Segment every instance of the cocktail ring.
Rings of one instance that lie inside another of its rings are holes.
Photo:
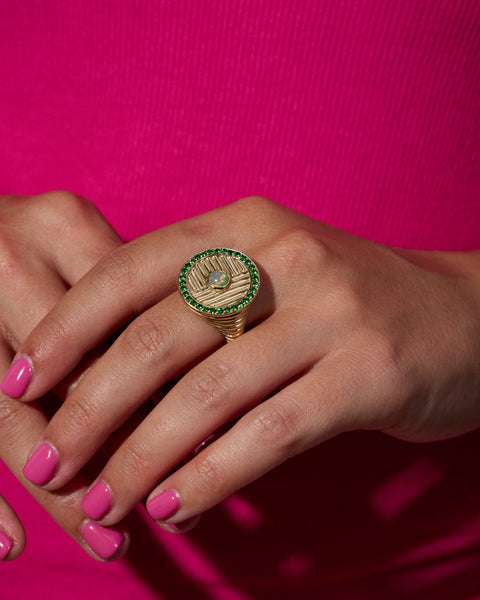
[[[259,272],[254,262],[243,253],[228,248],[216,248],[200,252],[186,262],[180,271],[178,279],[178,286],[180,293],[189,308],[206,319],[223,334],[228,343],[243,333],[249,309],[258,292],[260,281]]]

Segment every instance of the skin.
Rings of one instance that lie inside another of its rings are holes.
[[[357,429],[376,429],[406,441],[442,440],[474,430],[480,423],[480,253],[416,252],[386,248],[327,226],[262,198],[250,198],[149,234],[109,252],[59,300],[21,344],[16,355],[30,357],[35,374],[19,406],[25,408],[59,384],[81,361],[83,357],[121,327],[125,329],[87,372],[45,428],[29,431],[30,451],[45,440],[58,452],[59,468],[43,492],[62,490],[112,434],[151,397],[180,375],[184,375],[170,390],[158,392],[158,403],[115,451],[96,479],[107,483],[113,495],[112,509],[99,523],[111,526],[120,522],[148,493],[150,500],[164,490],[177,490],[181,508],[162,525],[167,526],[200,514],[284,461],[341,432]],[[262,287],[251,309],[246,333],[228,345],[217,330],[186,308],[175,287],[180,266],[200,250],[218,247],[236,248],[249,255],[261,269]],[[199,454],[193,457],[192,450],[212,433],[234,422]]]
[[[91,203],[67,192],[57,192],[34,197],[0,197],[0,336],[0,374],[5,374],[15,353],[38,322],[47,314],[72,286],[108,252],[121,246],[121,240]],[[79,363],[76,370],[56,386],[55,393],[42,394],[35,403],[24,404],[0,394],[0,455],[10,469],[41,505],[47,510],[63,529],[93,557],[97,558],[80,535],[80,527],[86,519],[80,507],[81,500],[93,479],[83,469],[61,490],[54,492],[38,488],[27,481],[22,474],[23,466],[36,440],[41,436],[50,421],[42,406],[50,406],[66,396],[96,357],[92,355]],[[18,557],[24,549],[26,536],[20,521],[5,499],[0,496],[0,530],[13,541],[13,547],[3,560],[12,560]],[[124,554],[128,545],[128,531],[121,522],[116,528],[125,534],[125,541],[117,556]]]

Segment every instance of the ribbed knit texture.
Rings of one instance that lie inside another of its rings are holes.
[[[23,2],[0,7],[0,44],[2,93],[0,97],[0,192],[37,192],[55,188],[71,189],[96,201],[126,237],[252,194],[261,194],[366,237],[396,245],[439,248],[476,246],[479,228],[478,192],[480,151],[479,70],[479,10],[476,1],[397,2],[363,1],[255,1],[99,2]]]
[[[264,0],[98,1],[13,1],[0,3],[0,193],[37,193],[52,189],[69,189],[93,200],[126,239],[252,194],[262,195],[344,229],[383,243],[408,247],[461,250],[480,247],[480,4],[474,0]],[[413,446],[371,433],[344,435],[286,464],[213,511],[188,538],[162,534],[139,515],[133,525],[133,548],[128,558],[111,565],[94,563],[61,532],[3,468],[2,491],[18,509],[30,536],[23,559],[1,566],[0,599],[37,598],[55,600],[74,598],[241,600],[300,598],[304,600],[454,600],[480,598],[480,479],[478,472],[479,436],[475,434],[447,443]],[[287,512],[290,490],[302,489],[298,513]]]

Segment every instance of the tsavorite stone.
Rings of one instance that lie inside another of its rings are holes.
[[[230,278],[228,274],[224,271],[214,271],[209,274],[208,279],[208,285],[215,289],[223,289],[228,286],[230,282]]]

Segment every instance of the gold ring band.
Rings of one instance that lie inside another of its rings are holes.
[[[227,248],[216,248],[200,252],[186,262],[180,271],[178,279],[178,289],[188,307],[215,326],[225,337],[228,342],[240,336],[244,330],[249,309],[258,292],[260,281],[258,269],[253,261],[243,253]]]

